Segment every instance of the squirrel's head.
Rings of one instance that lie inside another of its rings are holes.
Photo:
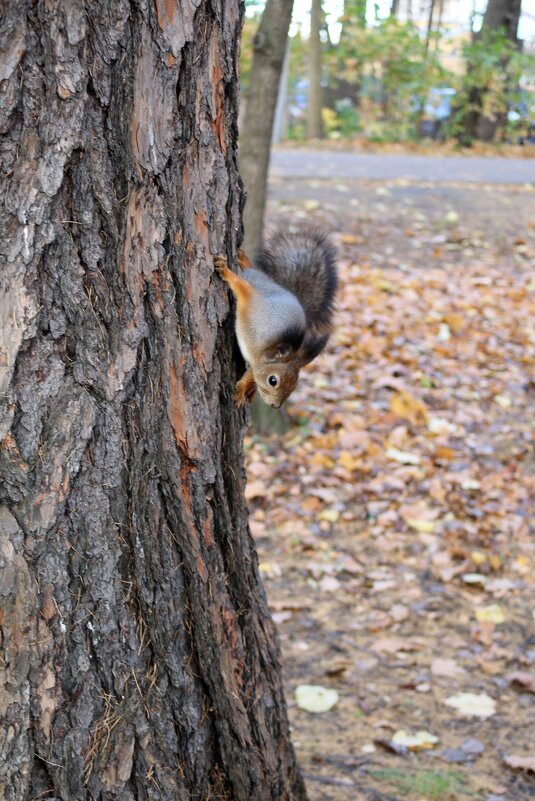
[[[264,359],[255,365],[253,373],[257,389],[263,401],[274,408],[279,408],[294,390],[297,384],[300,368],[312,361],[324,349],[330,334],[306,337],[298,349],[294,349],[289,346],[278,346],[275,351],[265,351]]]
[[[286,399],[292,393],[296,386],[298,378],[300,364],[295,361],[291,362],[284,362],[280,361],[263,363],[254,370],[254,377],[257,389],[263,401],[274,408],[279,408]]]

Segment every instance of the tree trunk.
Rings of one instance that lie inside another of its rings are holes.
[[[465,116],[462,122],[462,131],[460,138],[463,143],[469,144],[474,140],[491,141],[495,138],[497,130],[505,125],[505,114],[492,119],[484,116],[483,109],[485,90],[474,87],[469,94],[469,102],[471,109]],[[473,36],[475,40],[479,38],[486,32],[496,31],[503,27],[508,39],[518,45],[518,27],[521,9],[521,0],[489,0],[480,31]],[[467,64],[468,72],[471,64]],[[506,63],[502,66],[505,70]]]
[[[245,232],[244,249],[252,256],[261,246],[266,197],[266,188],[273,126],[281,74],[287,46],[288,32],[292,16],[293,0],[267,0],[258,31],[253,41],[254,50],[244,121],[240,131],[239,154],[240,171],[243,179],[247,196],[243,219]]]
[[[322,67],[322,59],[320,34],[322,15],[321,0],[312,0],[309,54],[309,89],[307,123],[308,138],[319,138],[323,137],[322,108],[322,89],[321,85]]]
[[[426,57],[428,56],[431,37],[433,32],[433,20],[435,8],[435,0],[430,0],[429,8],[428,13],[428,18],[426,32],[425,47],[425,51]]]
[[[212,253],[235,253],[240,225],[240,193],[236,166],[237,50],[242,15],[237,0],[220,4],[195,0],[39,2],[4,1],[1,111],[3,184],[1,208],[0,372],[2,411],[0,434],[0,649],[0,798],[7,801],[53,798],[57,801],[305,800],[306,796],[289,741],[275,633],[267,611],[243,498],[242,425],[233,405],[232,331],[226,290],[212,272]]]
[[[504,28],[507,36],[512,42],[517,42],[518,27],[520,16],[522,0],[489,0],[484,17],[482,28],[489,30],[496,30],[502,27]]]

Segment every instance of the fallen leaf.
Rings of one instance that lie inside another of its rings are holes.
[[[499,605],[493,604],[489,606],[476,609],[475,612],[476,619],[481,623],[485,623],[489,622],[498,625],[506,621],[505,615],[502,608]]]
[[[291,611],[284,611],[282,612],[276,612],[272,613],[272,618],[276,625],[279,625],[291,619],[293,615]]]
[[[245,498],[248,500],[252,500],[255,498],[261,498],[265,497],[266,493],[266,485],[263,481],[255,480],[247,483],[245,491]]]
[[[340,516],[340,512],[334,509],[326,509],[318,514],[319,519],[324,520],[328,522],[333,523],[337,522]]]
[[[459,693],[446,699],[445,704],[456,709],[462,715],[466,717],[477,717],[486,718],[495,714],[496,710],[495,701],[485,693],[478,694],[468,693]]]
[[[496,395],[494,398],[494,402],[498,404],[501,407],[505,409],[509,408],[512,404],[512,401],[510,397],[506,395]]]
[[[317,685],[299,685],[295,690],[296,703],[299,708],[312,713],[322,713],[330,710],[339,702],[339,695],[336,690]]]
[[[444,418],[433,417],[429,419],[427,427],[429,432],[437,435],[445,433],[454,433],[457,429],[457,427]]]
[[[421,533],[433,533],[435,529],[435,521],[431,520],[419,519],[408,519],[407,522],[408,526],[414,530]]]
[[[443,219],[444,224],[449,227],[455,226],[459,220],[459,216],[456,211],[451,209],[446,214]]]
[[[416,454],[407,451],[403,451],[393,448],[387,448],[386,453],[387,457],[402,464],[417,465],[421,463],[420,457]]]
[[[374,743],[379,746],[392,753],[403,756],[408,753],[408,748],[405,746],[394,742],[385,738],[374,738]]]
[[[487,582],[487,578],[485,575],[476,573],[469,573],[461,575],[461,578],[465,583],[472,586],[476,586],[485,587]]]
[[[397,745],[404,746],[409,750],[423,750],[433,748],[435,744],[439,742],[439,738],[432,734],[426,731],[418,731],[414,734],[411,734],[405,730],[397,730],[391,739],[392,742]]]
[[[350,245],[355,244],[359,244],[363,242],[362,237],[354,234],[348,233],[342,233],[339,238],[341,243]]]
[[[445,342],[451,339],[451,331],[447,323],[441,323],[439,327],[438,338],[441,342]]]
[[[408,392],[404,391],[393,396],[390,403],[390,407],[393,413],[402,419],[408,420],[414,426],[427,423],[428,414],[426,405],[419,399]]]
[[[441,658],[437,657],[432,660],[431,665],[431,671],[435,676],[452,677],[457,677],[462,675],[466,672],[463,669],[455,660],[447,658]]]
[[[401,622],[405,620],[409,617],[409,611],[407,607],[402,604],[397,603],[399,604],[395,604],[390,608],[389,613],[393,620],[397,622]]]
[[[318,586],[319,590],[325,592],[335,592],[339,590],[342,586],[341,582],[337,579],[331,576],[325,576],[319,581]]]
[[[535,772],[535,755],[531,756],[525,756],[509,755],[504,758],[504,763],[508,766],[514,769],[524,770],[530,772]]]
[[[379,639],[380,640],[375,641],[371,647],[372,650],[377,652],[394,653],[401,651],[412,651],[419,650],[419,646],[405,638],[393,636]]]
[[[532,673],[520,671],[515,671],[508,674],[506,677],[510,684],[518,684],[529,692],[535,693],[535,673]]]

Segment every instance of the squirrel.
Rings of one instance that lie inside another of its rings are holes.
[[[248,366],[244,375],[237,383],[235,397],[238,406],[253,398],[257,388],[262,399],[273,408],[279,408],[296,387],[300,368],[313,360],[325,347],[332,331],[333,304],[338,282],[335,250],[329,239],[316,230],[300,229],[294,233],[279,232],[266,242],[257,255],[253,265],[241,250],[238,256],[238,264],[243,271],[240,275],[231,271],[224,256],[217,255],[214,260],[216,272],[229,286],[237,302],[235,328],[240,350]]]

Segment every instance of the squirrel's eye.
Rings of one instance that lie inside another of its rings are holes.
[[[277,386],[278,380],[276,376],[274,375],[270,375],[268,378],[268,384],[269,382],[270,386],[275,387]]]

